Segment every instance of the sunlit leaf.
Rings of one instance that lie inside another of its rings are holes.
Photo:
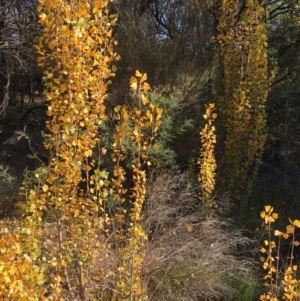
[[[133,90],[137,90],[138,81],[137,80],[135,77],[131,76],[130,81],[130,86]]]
[[[265,211],[261,211],[260,214],[261,218],[265,218],[266,216],[266,212]]]
[[[45,184],[44,186],[43,184],[43,191],[46,192],[49,190],[49,186]]]
[[[294,227],[292,225],[288,225],[287,227],[286,225],[286,230],[287,234],[291,234],[294,233]]]
[[[149,102],[147,98],[145,97],[144,93],[141,93],[141,97],[143,105],[145,105]]]
[[[283,233],[282,237],[285,239],[288,239],[289,238],[289,234],[287,233]]]
[[[141,82],[145,82],[147,79],[147,75],[148,74],[144,73],[141,78],[140,80]]]
[[[144,92],[148,92],[149,91],[151,87],[150,86],[146,81],[143,85],[143,88]]]
[[[44,13],[43,13],[39,15],[40,19],[44,21],[45,21],[45,20],[47,17],[48,16]]]
[[[142,77],[142,73],[139,73],[141,72],[137,70],[136,69],[135,76],[139,78]]]
[[[159,107],[156,107],[156,112],[158,116],[161,116],[163,112],[163,109]]]
[[[264,262],[266,259],[262,256],[260,256],[259,260],[262,262]]]
[[[273,210],[272,206],[268,205],[266,205],[265,208],[266,213],[269,213],[270,211],[274,211]]]

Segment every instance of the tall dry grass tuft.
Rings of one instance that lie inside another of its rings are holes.
[[[213,212],[208,208],[202,206],[193,189],[187,174],[182,174],[178,169],[174,169],[165,174],[151,177],[148,183],[148,194],[144,209],[144,226],[149,235],[149,239],[145,254],[143,275],[148,287],[148,300],[183,300],[213,300],[217,299],[230,300],[230,296],[237,293],[233,286],[235,282],[248,278],[253,272],[253,261],[246,256],[246,251],[251,245],[252,241],[244,235],[242,231],[234,227],[231,220],[223,218],[220,213]]]

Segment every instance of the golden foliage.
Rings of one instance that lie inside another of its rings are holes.
[[[47,264],[42,256],[41,238],[43,234],[41,222],[41,213],[40,209],[41,203],[37,200],[35,191],[31,191],[28,197],[27,203],[22,203],[21,207],[26,213],[26,219],[20,222],[8,221],[3,221],[1,226],[0,239],[0,298],[6,301],[8,297],[12,300],[45,300],[44,295],[46,291],[44,285],[46,281]],[[39,179],[36,186],[37,190],[41,188],[41,182]],[[37,179],[40,175],[37,170]]]
[[[212,125],[217,117],[217,113],[214,113],[215,105],[216,104],[212,103],[206,108],[206,114],[205,112],[204,117],[207,121],[204,128],[200,131],[201,147],[200,157],[198,163],[200,170],[198,177],[198,181],[199,181],[202,187],[202,196],[204,201],[208,201],[215,187],[215,179],[216,173],[215,173],[217,166],[215,158],[214,151],[216,142],[215,127]]]
[[[148,153],[150,149],[154,144],[158,129],[161,124],[161,118],[163,110],[158,106],[151,103],[147,98],[146,94],[150,87],[146,81],[148,76],[136,70],[135,76],[131,76],[129,84],[138,103],[131,111],[125,106],[119,106],[115,108],[116,118],[117,124],[115,129],[112,160],[115,164],[114,171],[114,176],[112,188],[114,198],[119,204],[117,215],[118,222],[127,230],[118,230],[118,238],[122,245],[119,249],[119,256],[117,288],[121,294],[118,300],[144,300],[146,289],[141,276],[144,259],[144,250],[147,240],[147,236],[141,224],[141,216],[146,194],[146,174],[145,167],[152,165],[148,158]],[[125,172],[123,168],[120,164],[124,159],[125,153],[125,146],[129,144],[132,149],[132,174],[133,186],[131,189],[130,199],[131,207],[128,213],[129,226],[125,225],[124,218],[127,212],[123,207],[124,202],[129,201],[126,197],[127,190],[124,189],[123,184],[125,180]]]
[[[298,270],[298,266],[293,263],[294,255],[294,247],[300,244],[295,239],[295,227],[299,227],[299,220],[290,221],[290,224],[286,226],[286,233],[278,230],[274,230],[274,236],[277,237],[277,244],[271,234],[273,224],[278,217],[278,214],[273,212],[273,207],[266,205],[264,211],[260,212],[260,216],[264,221],[265,226],[267,230],[267,239],[264,240],[264,246],[259,250],[262,254],[260,260],[263,264],[263,269],[267,272],[263,278],[265,280],[264,284],[268,291],[260,296],[260,300],[271,300],[278,301],[282,294],[282,300],[295,300],[299,295],[297,291],[300,285],[300,280],[295,278],[296,272]],[[291,249],[287,259],[283,274],[283,279],[281,279],[279,270],[280,252],[281,238],[291,240]],[[283,292],[280,291],[281,284],[283,287]]]
[[[116,16],[109,15],[108,6],[109,1],[101,0],[88,1],[64,0],[55,2],[48,0],[41,0],[37,8],[40,17],[39,22],[44,28],[43,34],[39,39],[36,48],[39,54],[38,63],[43,69],[45,75],[44,80],[46,89],[44,93],[49,103],[48,114],[51,118],[47,124],[50,134],[45,145],[51,152],[52,156],[46,181],[42,187],[31,199],[31,206],[37,206],[36,215],[42,220],[44,211],[51,209],[52,217],[56,225],[56,232],[54,246],[47,263],[51,272],[49,283],[51,290],[48,300],[63,300],[63,295],[66,289],[71,296],[76,291],[82,300],[87,300],[90,293],[87,289],[87,276],[90,270],[89,261],[100,256],[98,251],[100,242],[97,227],[105,217],[103,213],[103,204],[106,198],[108,181],[106,171],[95,171],[94,175],[90,177],[90,172],[94,165],[92,157],[94,147],[100,143],[98,135],[98,126],[106,119],[104,102],[109,78],[114,75],[110,66],[112,61],[119,58],[113,51],[114,42],[111,37],[111,30],[116,20]],[[71,281],[70,274],[74,273],[76,281]],[[82,188],[83,183],[86,187]]]
[[[20,227],[14,231],[13,231],[3,223],[3,227],[1,231],[0,242],[0,300],[30,300],[34,301],[39,300],[44,300],[45,289],[43,287],[45,280],[44,273],[46,269],[46,264],[39,260],[40,251],[36,244],[37,242],[30,232],[30,228]]]
[[[267,28],[265,22],[264,2],[253,0],[247,2],[246,8],[241,14],[238,2],[234,0],[222,0],[221,15],[218,26],[218,39],[223,59],[224,81],[224,88],[220,110],[226,131],[226,137],[223,172],[231,191],[231,196],[237,198],[245,197],[251,192],[252,182],[256,175],[266,137],[266,122],[265,103],[268,93],[271,79],[269,75],[267,46]]]

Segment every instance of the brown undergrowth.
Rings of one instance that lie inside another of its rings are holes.
[[[144,258],[141,279],[147,295],[142,296],[143,300],[220,300],[224,298],[230,301],[232,296],[238,294],[232,283],[245,279],[253,273],[254,262],[245,255],[252,243],[250,239],[243,235],[242,231],[235,228],[231,220],[222,218],[222,212],[228,206],[226,201],[219,203],[219,213],[201,205],[187,174],[181,172],[177,169],[173,169],[164,174],[152,174],[147,183],[148,192],[143,210],[142,223],[149,239],[143,250]],[[117,241],[115,237],[116,227],[112,224],[107,224],[107,219],[103,218],[102,222],[95,226],[97,235],[98,256],[90,260],[87,267],[86,294],[92,300],[113,300],[114,296],[118,296],[117,275],[118,252],[115,248]],[[53,262],[53,257],[57,252],[56,243],[59,239],[57,235],[57,226],[51,219],[50,212],[43,226],[43,236],[41,240],[41,253],[38,260],[47,263],[46,279],[50,279],[56,268]],[[79,292],[68,288],[75,288],[78,280],[76,262],[69,264],[66,271],[68,281],[65,282],[61,296],[66,300],[73,300],[79,296]],[[44,284],[45,296],[52,293],[47,280]],[[19,228],[14,221],[14,227],[6,227],[8,232],[18,232]],[[65,228],[60,232],[67,236],[68,229]],[[80,248],[80,239],[76,242]],[[7,221],[7,226],[12,222]]]
[[[148,300],[217,300],[223,297],[228,301],[235,292],[230,284],[239,279],[244,279],[253,272],[253,262],[246,256],[246,251],[252,243],[250,239],[243,235],[242,231],[234,227],[231,220],[222,218],[222,213],[228,209],[228,202],[220,199],[220,208],[218,212],[201,205],[187,174],[182,173],[177,169],[173,169],[167,173],[157,176],[152,176],[148,182],[148,194],[144,210],[144,226],[150,238],[146,249],[143,272],[143,278],[148,287]]]

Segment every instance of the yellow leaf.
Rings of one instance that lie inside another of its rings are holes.
[[[148,74],[144,73],[141,78],[140,80],[141,82],[145,82],[147,80],[147,75]],[[146,84],[147,83],[145,83],[145,84]]]
[[[72,21],[67,17],[65,17],[63,18],[66,23],[68,24]]]
[[[67,84],[63,83],[59,85],[60,92],[63,92],[67,90]]]
[[[136,69],[135,76],[140,78],[141,76],[142,78],[142,72],[141,74],[139,70],[137,70]]]
[[[39,16],[40,18],[41,19],[44,21],[47,17],[48,16],[44,13],[43,13]]]
[[[275,230],[274,233],[275,236],[281,236],[283,233],[281,231]]]
[[[261,218],[265,218],[266,214],[266,213],[267,212],[264,211],[260,212],[260,214]]]
[[[289,234],[285,233],[284,232],[282,236],[284,239],[288,239],[289,238]]]
[[[273,211],[273,209],[270,205],[266,205],[265,207],[264,205],[266,213],[270,213],[268,212]]]
[[[260,301],[265,301],[266,299],[266,298],[265,294],[264,294],[260,296]]]
[[[163,109],[158,107],[156,107],[156,114],[157,112],[158,116],[161,116],[162,115]]]
[[[98,60],[94,59],[93,64],[93,66],[99,66],[100,64],[100,62]]]
[[[6,275],[4,275],[4,277],[5,283],[9,283],[11,281],[9,277]]]
[[[264,32],[262,35],[261,33],[261,38],[264,40],[268,39],[267,38],[267,36]]]
[[[63,260],[62,259],[61,264],[63,267],[67,267],[67,264],[65,260]]]
[[[300,244],[300,242],[298,241],[294,241],[294,245],[297,246],[299,246]]]
[[[287,233],[290,234],[294,233],[294,227],[291,225],[287,225],[289,226],[286,226]]]
[[[119,112],[121,108],[121,106],[119,105],[115,107],[114,110],[115,112]]]
[[[137,128],[136,127],[133,131],[133,134],[136,136],[140,135],[139,134],[139,132]]]
[[[300,220],[294,220],[293,224],[297,227],[300,228]]]
[[[272,217],[276,220],[278,217],[278,213],[272,213]]]
[[[149,91],[151,87],[150,86],[146,81],[143,85],[143,89],[145,93],[146,92]]]
[[[137,90],[137,84],[138,82],[136,78],[132,76],[131,75],[130,82],[130,86],[133,90]]]
[[[49,190],[49,186],[45,184],[45,186],[44,184],[42,188],[44,192],[47,192]]]
[[[85,156],[88,157],[92,156],[92,150],[90,149],[86,151],[85,152]]]
[[[144,93],[141,93],[142,104],[143,103],[145,106],[148,102],[148,100],[145,96]]]
[[[265,220],[266,225],[267,223],[271,223],[275,221],[272,216],[267,216],[266,215]]]

